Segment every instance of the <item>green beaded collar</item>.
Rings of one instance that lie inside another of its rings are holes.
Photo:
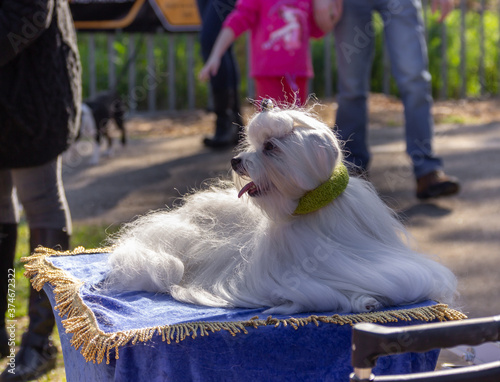
[[[293,215],[304,215],[318,210],[326,206],[338,197],[347,187],[349,180],[348,172],[346,166],[341,162],[334,170],[330,178],[325,182],[316,188],[308,192],[300,199],[297,207]]]

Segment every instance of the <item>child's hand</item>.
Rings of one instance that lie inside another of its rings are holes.
[[[207,61],[197,77],[203,81],[209,80],[210,76],[215,76],[220,68],[221,58],[233,42],[235,38],[234,33],[231,28],[223,27],[217,38],[211,53]]]
[[[343,0],[314,0],[313,7],[314,5],[314,18],[316,23],[321,29],[325,33],[330,32],[340,19],[342,15],[343,7]]]
[[[332,22],[334,26],[337,24],[341,17],[343,12],[343,0],[333,0],[332,3],[331,14]]]
[[[205,81],[209,80],[211,76],[215,76],[217,73],[219,69],[220,65],[220,58],[210,56],[206,63],[199,73],[198,78],[203,81]]]
[[[431,7],[432,13],[436,12],[439,8],[441,12],[441,14],[440,18],[437,22],[443,22],[444,20],[448,15],[454,8],[454,4],[453,0],[432,0]]]

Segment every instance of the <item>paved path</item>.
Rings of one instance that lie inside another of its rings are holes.
[[[423,252],[435,254],[458,275],[462,309],[472,317],[500,314],[500,123],[480,126],[440,126],[436,131],[435,149],[444,159],[446,171],[459,177],[462,182],[462,190],[459,196],[422,203],[414,198],[414,186],[408,161],[403,152],[404,148],[401,138],[403,133],[401,129],[381,129],[373,132],[372,137],[374,156],[372,176],[374,184],[385,200],[405,218],[410,231]]]
[[[476,126],[439,126],[436,130],[435,150],[444,158],[447,172],[459,177],[463,184],[461,193],[455,197],[421,203],[414,196],[414,183],[409,163],[404,153],[403,132],[401,128],[381,128],[371,130],[371,143],[374,155],[370,178],[384,200],[401,215],[422,252],[438,255],[458,276],[461,295],[459,307],[471,317],[500,314],[500,196],[500,123]],[[76,166],[65,165],[64,176],[68,199],[75,222],[94,224],[119,224],[147,211],[172,204],[179,195],[209,179],[219,175],[226,176],[230,174],[231,151],[213,152],[202,147],[200,135],[176,139],[152,138],[131,141],[128,147],[119,151],[115,157],[103,160],[99,166],[89,167],[83,163]]]

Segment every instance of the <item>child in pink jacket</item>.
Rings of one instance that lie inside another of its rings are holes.
[[[306,101],[308,92],[307,87],[308,79],[313,76],[313,72],[309,41],[310,37],[320,37],[333,26],[335,18],[341,11],[330,5],[322,10],[328,8],[331,24],[326,26],[319,18],[315,18],[315,12],[321,14],[321,9],[315,8],[323,0],[238,0],[235,9],[226,19],[208,60],[199,75],[200,79],[205,80],[217,73],[221,57],[235,39],[247,30],[251,30],[251,50],[250,73],[255,81],[257,98],[272,98],[278,102],[293,103],[301,105]]]

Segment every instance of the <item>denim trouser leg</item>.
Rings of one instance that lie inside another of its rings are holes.
[[[421,15],[421,3],[417,0],[405,0],[393,1],[381,0],[382,6],[379,10],[383,16],[385,28],[385,38],[390,58],[392,71],[398,86],[404,106],[407,153],[412,160],[415,177],[419,177],[443,166],[440,159],[434,156],[432,149],[433,129],[433,122],[431,112],[432,103],[431,90],[431,77],[428,71],[428,62],[423,23]],[[393,8],[389,9],[387,4],[392,4]]]
[[[365,0],[345,0],[343,15],[340,21],[334,29],[338,75],[338,107],[335,124],[340,138],[345,144],[346,161],[354,164],[362,169],[367,169],[370,161],[370,156],[367,144],[367,99],[369,92],[371,66],[374,45],[373,34],[371,29],[372,11],[372,3]]]
[[[405,121],[407,152],[413,163],[415,176],[418,177],[442,166],[441,160],[433,155],[432,148],[433,124],[430,110],[432,103],[426,46],[424,36],[421,15],[421,4],[419,0],[344,0],[344,11],[342,19],[335,28],[336,47],[338,71],[338,107],[336,123],[341,138],[346,142],[347,160],[367,169],[370,158],[367,142],[367,97],[370,85],[370,76],[373,51],[373,35],[372,12],[376,10],[381,13],[385,29],[385,39],[389,52],[393,74],[397,83],[405,109]]]

